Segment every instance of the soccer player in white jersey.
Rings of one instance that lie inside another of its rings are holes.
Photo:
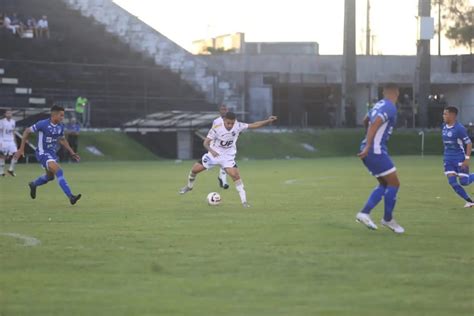
[[[221,125],[223,124],[223,120],[228,110],[227,106],[225,104],[221,104],[219,107],[219,112],[220,116],[213,121],[212,127],[216,126]],[[219,185],[220,187],[224,189],[228,189],[229,187],[227,180],[227,174],[224,168],[222,166],[219,171],[218,179]]]
[[[247,200],[243,182],[241,181],[239,170],[235,161],[236,152],[237,152],[236,144],[240,133],[248,129],[256,129],[267,125],[277,120],[277,116],[270,116],[267,120],[255,122],[250,124],[237,122],[235,113],[231,112],[227,112],[221,125],[212,126],[203,144],[208,151],[199,162],[195,163],[190,172],[188,178],[188,184],[180,190],[180,194],[184,194],[192,190],[197,174],[203,171],[211,168],[215,166],[221,166],[233,180],[240,197],[243,207],[249,207]]]
[[[5,113],[5,118],[0,121],[0,176],[5,176],[4,169],[5,164],[5,160],[11,157],[10,165],[7,171],[11,176],[16,176],[14,170],[17,159],[13,156],[17,151],[17,146],[14,131],[15,133],[16,123],[12,118],[12,111],[8,110]]]

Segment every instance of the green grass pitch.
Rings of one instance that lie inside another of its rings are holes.
[[[194,190],[183,197],[176,193],[183,185],[192,162],[175,163],[171,161],[82,163],[62,165],[73,192],[81,192],[84,198],[71,207],[55,182],[39,188],[37,200],[29,199],[26,184],[42,172],[37,164],[17,166],[17,178],[0,178],[0,234],[13,233],[34,237],[42,242],[37,246],[24,246],[22,240],[5,235],[0,235],[0,315],[352,315],[474,315],[474,209],[463,209],[464,202],[453,193],[443,175],[441,157],[406,157],[395,157],[402,184],[395,213],[397,220],[406,228],[406,235],[398,236],[383,227],[371,232],[353,219],[376,183],[357,158],[325,158],[309,160],[284,160],[238,161],[252,209],[243,209],[233,186],[225,191],[217,188],[217,169],[199,175]],[[217,207],[206,206],[205,197],[211,190],[220,192],[224,201]],[[374,220],[379,224],[384,205],[379,205],[373,213]]]

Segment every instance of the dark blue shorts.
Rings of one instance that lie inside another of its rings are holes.
[[[364,164],[372,175],[376,177],[382,177],[392,173],[397,170],[396,169],[389,155],[385,153],[379,154],[370,153],[367,157],[362,160]]]
[[[46,152],[46,151],[41,154],[38,152],[36,152],[36,158],[43,168],[47,169],[47,165],[49,161],[53,161],[57,162],[58,160],[56,153],[52,152]]]
[[[445,175],[449,174],[453,174],[453,173],[461,177],[469,177],[469,167],[465,168],[461,167],[464,160],[465,159],[455,159],[451,160],[444,160],[444,171]]]

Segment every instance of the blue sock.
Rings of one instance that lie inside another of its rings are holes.
[[[35,180],[33,182],[35,186],[40,186],[45,184],[51,180],[53,179],[49,178],[48,177],[47,175],[43,175],[39,177]]]
[[[62,169],[59,169],[56,174],[58,182],[61,188],[68,198],[72,197],[72,193],[67,182],[64,177]]]
[[[473,202],[472,201],[469,196],[464,189],[457,181],[457,177],[453,176],[452,177],[448,177],[448,181],[451,186],[456,193],[465,200],[469,202]]]
[[[391,221],[392,219],[392,214],[396,203],[397,195],[399,188],[397,187],[387,186],[385,193],[384,200],[385,203],[384,218],[385,221]]]
[[[370,214],[371,210],[380,202],[384,194],[386,189],[384,186],[380,185],[374,189],[366,203],[361,212],[366,214]]]

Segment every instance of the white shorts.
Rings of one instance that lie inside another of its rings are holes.
[[[15,142],[0,142],[0,154],[2,154],[6,156],[8,156],[12,155],[17,152],[17,147]]]
[[[210,169],[214,167],[215,166],[220,166],[223,168],[230,168],[237,167],[237,165],[235,162],[235,157],[233,154],[232,156],[228,155],[220,155],[216,157],[209,153],[207,153],[202,156],[202,158],[200,162],[206,169]]]

